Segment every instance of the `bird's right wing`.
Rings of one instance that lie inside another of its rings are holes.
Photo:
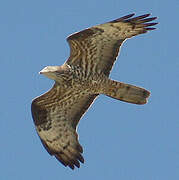
[[[76,131],[76,127],[82,115],[84,114],[96,97],[98,95],[80,95],[80,92],[74,90],[69,88],[69,90],[62,88],[59,85],[55,84],[53,88],[49,91],[43,95],[33,100],[31,107],[33,119],[39,136],[44,146],[49,153],[50,154],[55,156],[63,165],[68,166],[73,170],[75,166],[80,168],[80,162],[85,162],[81,154],[83,151],[82,147],[79,143],[78,139],[78,135]]]

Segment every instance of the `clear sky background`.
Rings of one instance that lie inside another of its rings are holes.
[[[126,1],[118,0],[85,0],[67,1],[33,0],[29,1],[21,0],[1,0],[0,5],[0,80],[1,84],[0,119],[0,180],[36,180],[40,179],[47,180],[51,179],[66,180],[83,180],[99,179],[106,180],[110,179],[133,180],[179,180],[179,100],[179,39],[178,35],[179,29],[179,0]],[[69,48],[65,38],[69,35],[88,27],[115,19],[134,12],[138,15],[150,13],[158,18],[157,30],[136,37],[125,42],[121,50],[120,56],[110,76],[113,79],[143,87],[151,91],[151,96],[148,104],[141,106],[134,105],[118,101],[102,95],[98,98],[80,122],[78,130],[80,137],[80,142],[83,146],[85,162],[80,169],[72,170],[61,165],[55,158],[50,156],[43,147],[36,133],[31,114],[30,108],[32,99],[47,91],[54,82],[37,73],[46,65],[62,65],[69,55]]]

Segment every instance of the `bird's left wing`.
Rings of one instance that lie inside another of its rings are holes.
[[[77,66],[83,69],[83,71],[87,74],[92,72],[96,73],[103,73],[108,76],[110,72],[118,54],[120,46],[125,39],[130,38],[139,34],[143,34],[150,30],[156,29],[152,27],[158,23],[147,23],[156,19],[156,17],[148,18],[151,14],[147,14],[133,18],[134,14],[129,15],[125,16],[110,22],[92,27],[79,32],[72,35],[67,38],[70,46],[70,56],[68,60],[67,59],[67,64]]]
[[[81,154],[83,150],[78,140],[78,135],[76,131],[76,127],[82,115],[84,114],[96,97],[98,95],[91,95],[79,96],[79,92],[74,92],[76,91],[72,89],[68,90],[62,88],[56,83],[52,89],[43,95],[33,100],[31,107],[33,119],[39,136],[43,145],[50,154],[55,156],[63,165],[68,166],[73,170],[75,166],[80,168],[80,162],[85,162]]]

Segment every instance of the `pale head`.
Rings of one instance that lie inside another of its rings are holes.
[[[38,73],[41,74],[42,74],[47,77],[54,80],[58,81],[60,77],[61,78],[62,76],[60,75],[64,75],[69,73],[71,69],[69,65],[63,64],[65,65],[59,66],[48,66],[43,69]]]

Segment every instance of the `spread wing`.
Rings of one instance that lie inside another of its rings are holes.
[[[158,23],[147,23],[156,19],[156,17],[148,18],[149,14],[142,15],[137,17],[131,18],[134,14],[129,15],[125,16],[110,22],[92,27],[84,30],[80,32],[74,34],[68,37],[67,40],[70,46],[70,56],[68,60],[67,59],[67,64],[82,67],[86,74],[91,73],[91,71],[101,73],[101,72],[108,76],[110,72],[118,54],[120,47],[125,39],[130,38],[139,34],[143,34],[150,30],[156,29],[150,26],[156,25]]]
[[[56,82],[52,89],[43,95],[33,100],[31,108],[32,112],[33,119],[39,136],[44,146],[50,155],[54,155],[63,165],[68,166],[73,170],[75,166],[80,168],[80,162],[85,162],[81,154],[84,151],[78,141],[78,136],[76,131],[76,127],[82,115],[84,114],[96,97],[98,95],[81,95],[73,89],[68,90],[61,87]]]

